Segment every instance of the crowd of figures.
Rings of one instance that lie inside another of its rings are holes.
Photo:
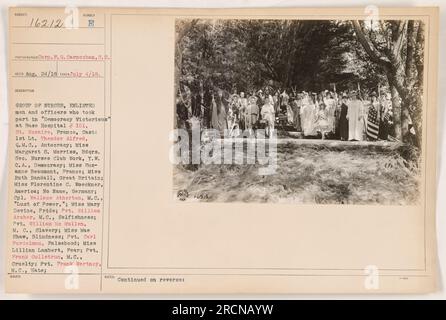
[[[238,137],[242,134],[252,135],[254,130],[260,128],[265,129],[266,135],[271,136],[274,130],[281,129],[300,132],[304,138],[336,139],[347,141],[371,141],[391,139],[392,127],[392,103],[390,94],[378,95],[374,93],[362,96],[359,91],[352,90],[339,93],[327,90],[318,93],[302,91],[298,93],[292,90],[283,89],[273,90],[268,88],[247,94],[235,91],[231,94],[223,90],[206,91],[195,94],[190,92],[184,97],[178,94],[176,102],[176,111],[177,127],[188,129],[195,123],[204,128],[212,128],[218,130],[222,136]]]

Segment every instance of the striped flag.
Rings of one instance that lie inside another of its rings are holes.
[[[373,141],[377,140],[378,136],[379,128],[379,119],[377,110],[373,107],[371,107],[368,114],[367,121],[367,139]]]

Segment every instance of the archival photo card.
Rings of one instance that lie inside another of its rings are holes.
[[[8,158],[8,207],[5,287],[11,293],[142,293],[168,294],[425,293],[438,289],[435,219],[436,199],[438,8],[424,7],[391,8],[370,6],[363,8],[286,8],[188,9],[110,8],[43,8],[14,7],[9,9],[8,66],[9,145]]]

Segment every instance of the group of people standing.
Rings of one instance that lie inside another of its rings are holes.
[[[216,94],[209,93],[190,95],[188,104],[178,95],[177,100],[177,115],[178,127],[188,127],[192,117],[199,121],[202,126],[219,130],[223,137],[225,129],[232,136],[237,136],[242,132],[252,133],[255,129],[264,128],[268,137],[271,135],[278,125],[292,126],[294,131],[301,132],[303,136],[308,138],[337,139],[348,141],[360,141],[367,140],[372,141],[388,139],[392,124],[392,104],[390,96],[385,94],[382,98],[373,93],[369,96],[362,98],[359,92],[354,91],[344,92],[340,94],[326,90],[318,93],[304,91],[297,93],[286,90],[273,90],[269,87],[248,94],[235,91],[231,94],[222,90],[216,90]]]

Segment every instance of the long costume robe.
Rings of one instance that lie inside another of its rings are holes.
[[[314,126],[315,116],[315,105],[313,104],[306,104],[301,108],[301,112],[302,128],[305,136],[309,136],[317,134],[316,133]]]
[[[219,130],[220,134],[223,135],[225,129],[227,129],[226,111],[224,106],[221,102],[220,105],[214,100],[213,102],[212,119],[212,127],[215,129]],[[220,108],[220,112],[218,112],[218,108]]]
[[[353,140],[362,141],[363,139],[364,125],[364,121],[363,117],[364,117],[363,103],[359,100],[353,100],[348,103],[348,109],[349,131],[349,140]]]
[[[339,129],[340,139],[343,140],[348,140],[349,134],[349,122],[347,118],[348,108],[348,107],[344,102],[340,107],[339,125]]]
[[[293,122],[292,122],[294,127],[298,132],[302,131],[301,122],[300,110],[301,108],[301,100],[299,101],[295,100],[292,102],[293,114]]]
[[[289,123],[293,123],[294,116],[294,112],[291,105],[289,104],[287,104],[287,120]]]
[[[335,116],[336,102],[334,99],[330,98],[324,100],[324,102],[326,106],[326,111],[330,128],[331,131],[335,132]]]

